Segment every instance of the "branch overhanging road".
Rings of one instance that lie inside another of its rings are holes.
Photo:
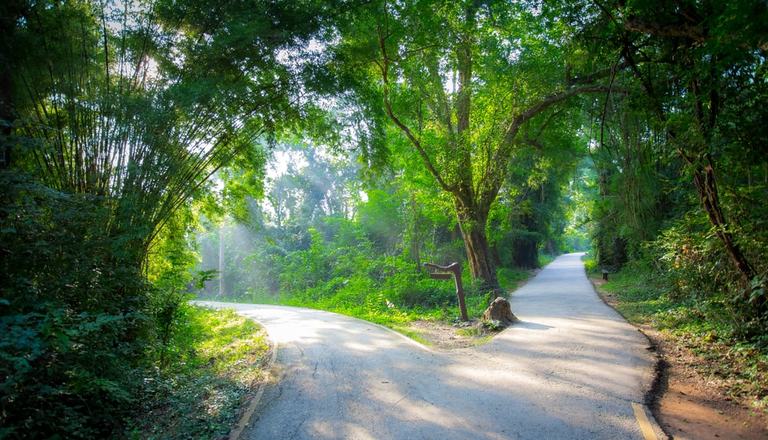
[[[225,303],[202,303],[213,307],[230,308],[263,324],[280,349],[276,363],[281,375],[276,385],[267,388],[246,437],[252,439],[582,439],[644,439],[633,405],[642,400],[652,378],[652,357],[647,349],[648,341],[612,309],[600,301],[584,273],[579,254],[568,254],[558,258],[512,296],[512,310],[521,320],[482,347],[448,351],[433,351],[395,333],[364,321],[327,312],[291,307]]]

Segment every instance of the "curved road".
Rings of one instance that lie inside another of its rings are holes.
[[[367,322],[327,312],[289,307],[224,303],[204,303],[211,306],[231,308],[262,323],[279,347],[277,362],[280,376],[278,383],[267,389],[245,438],[270,440],[298,439],[644,439],[631,403],[641,401],[651,379],[652,359],[647,350],[648,341],[598,298],[584,273],[579,254],[567,254],[558,258],[512,296],[512,310],[522,320],[479,348],[435,352],[393,332]]]

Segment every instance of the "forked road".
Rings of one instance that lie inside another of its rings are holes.
[[[513,312],[522,320],[482,347],[449,351],[433,351],[392,332],[363,321],[326,312],[298,308],[242,304],[208,303],[218,307],[230,307],[261,322],[279,346],[277,365],[281,376],[277,384],[267,389],[245,438],[270,440],[293,439],[644,439],[632,403],[641,402],[651,379],[652,360],[644,337],[597,297],[585,275],[579,254],[569,254],[559,257],[511,297]]]

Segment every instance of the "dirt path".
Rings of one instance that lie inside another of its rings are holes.
[[[287,307],[242,304],[208,303],[217,307],[230,307],[261,322],[278,345],[279,382],[265,392],[248,436],[253,439],[545,439],[645,439],[637,418],[646,416],[640,404],[651,377],[652,358],[647,350],[647,340],[596,296],[584,273],[578,254],[561,256],[515,293],[511,306],[521,321],[481,347],[454,350],[449,352],[431,350],[389,330],[363,321],[321,311]]]

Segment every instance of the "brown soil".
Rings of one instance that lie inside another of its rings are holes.
[[[405,328],[417,334],[430,345],[437,348],[445,350],[473,347],[489,341],[491,337],[497,333],[478,326],[478,321],[474,320],[466,327],[462,327],[439,321],[434,321],[420,320],[412,322]]]
[[[647,336],[656,350],[659,362],[657,370],[658,375],[646,399],[657,420],[666,433],[673,439],[705,440],[709,439],[764,440],[768,439],[768,414],[749,407],[749,399],[741,399],[730,396],[728,392],[729,384],[727,380],[712,375],[706,376],[701,373],[701,364],[707,361],[676,341],[672,336],[646,325],[642,325],[638,328]],[[598,278],[590,278],[600,296],[608,305],[615,308],[617,301],[614,296],[600,290],[600,286],[606,282]]]

